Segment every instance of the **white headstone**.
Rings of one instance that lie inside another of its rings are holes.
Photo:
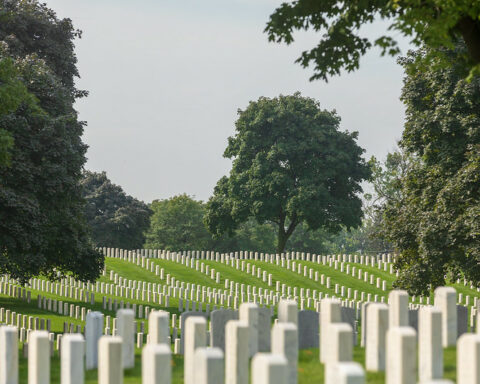
[[[8,326],[0,326],[0,384],[18,384],[18,345],[17,328]]]
[[[123,384],[123,373],[122,354],[123,342],[121,337],[117,336],[102,336],[99,341],[99,352],[98,375],[98,384]]]
[[[170,334],[169,321],[169,313],[165,311],[152,311],[149,315],[149,325],[148,323],[149,331],[149,344],[163,344],[168,343],[169,338]]]
[[[85,342],[84,337],[80,334],[66,334],[62,337],[61,348],[61,384],[84,384],[85,378],[85,368],[84,364],[85,348]]]
[[[158,344],[149,343],[142,350],[142,384],[171,384],[172,371],[171,362],[171,350],[168,344]]]
[[[456,294],[456,290],[451,287],[439,287],[435,289],[434,298],[434,305],[442,311],[442,333],[443,347],[454,346],[456,345],[457,337],[457,317]]]
[[[185,329],[182,329],[182,332],[185,332],[184,359],[184,384],[195,384],[195,350],[200,347],[205,347],[207,344],[207,323],[204,317],[196,316],[191,316],[186,319],[185,324]]]
[[[247,323],[249,328],[249,356],[252,357],[258,350],[258,326],[259,308],[257,304],[251,303],[244,303],[240,305],[239,312],[239,319]]]
[[[129,309],[121,309],[117,311],[117,331],[116,336],[120,336],[123,340],[122,351],[122,356],[123,368],[133,368],[134,366],[135,341],[134,318],[134,314],[133,310]]]
[[[376,303],[370,303],[366,309],[368,322],[365,347],[365,364],[367,370],[376,372],[381,371],[385,371],[386,341],[386,335],[389,324],[388,318],[389,314],[389,309],[386,304]]]
[[[283,355],[286,357],[288,364],[288,384],[297,384],[298,356],[298,333],[297,326],[293,323],[289,322],[283,323],[279,322],[272,327],[272,353]]]
[[[419,379],[421,383],[436,379],[441,379],[443,376],[443,359],[442,336],[442,314],[440,309],[433,307],[420,307],[419,312],[418,337]]]
[[[263,353],[257,353],[252,360],[251,377],[251,384],[288,384],[288,364],[286,358],[282,355]]]
[[[466,333],[459,338],[457,345],[457,384],[476,384],[480,383],[480,335],[476,334]]]
[[[201,347],[203,348],[196,348],[194,357],[195,361],[194,374],[194,380],[195,384],[224,384],[225,377],[224,358],[223,351],[219,348],[209,348]]]
[[[28,351],[28,384],[50,384],[50,343],[48,331],[32,331],[29,336]]]
[[[387,337],[386,384],[414,384],[417,378],[416,361],[416,333],[414,329],[410,327],[393,327],[388,330]]]
[[[86,317],[85,339],[86,355],[86,369],[93,369],[98,367],[98,342],[100,338],[103,334],[103,321],[104,317],[101,312],[89,312]]]

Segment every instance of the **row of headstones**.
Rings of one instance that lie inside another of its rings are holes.
[[[167,252],[165,257],[169,260],[173,260],[173,261],[188,265],[193,266],[194,259],[188,260],[188,256],[179,255],[174,253],[173,252],[171,256],[169,252]],[[270,286],[272,282],[272,278],[271,274],[264,273],[263,278],[264,282],[268,282]],[[145,262],[148,265],[149,260],[145,261],[144,257],[137,257],[137,264],[145,265]],[[242,260],[242,270],[246,269],[245,268],[245,262],[246,261]],[[237,258],[236,263],[237,270],[239,265],[239,261]],[[196,269],[198,269],[198,260],[196,260]],[[313,275],[313,270],[310,268],[310,275]],[[382,287],[386,288],[386,283],[382,283]],[[326,263],[326,258],[324,257],[322,262]],[[248,270],[250,264],[247,264],[247,274]],[[233,266],[234,259],[231,259],[232,265]],[[282,266],[284,263],[285,259],[282,259]],[[223,256],[221,262],[224,262]],[[318,272],[316,275],[318,281]],[[287,260],[288,264],[291,260]],[[252,266],[252,272],[254,267]],[[160,271],[160,277],[161,275],[161,269]],[[278,259],[277,262],[278,265]],[[331,265],[331,259],[330,262]]]
[[[236,321],[235,311],[218,311],[212,314],[212,345],[220,343],[216,351],[217,356],[223,356],[224,351],[232,369],[227,375],[240,376],[248,375],[248,358],[262,350],[289,349],[291,354],[298,355],[298,341],[292,343],[290,339],[281,339],[285,332],[283,325],[275,325],[270,339],[270,311],[266,312],[254,304],[242,304]],[[130,368],[134,366],[133,327],[133,314],[131,310],[120,310],[117,315],[117,334],[121,338],[102,336],[103,314],[94,312],[88,314],[85,335],[86,364],[87,370],[99,366],[99,382],[118,383],[124,368]],[[183,318],[182,346],[185,356],[185,382],[191,382],[192,375],[197,370],[192,368],[200,359],[194,358],[191,351],[201,344],[206,347],[206,318],[192,314]],[[49,382],[49,363],[44,355],[39,364],[41,344],[50,349],[50,343],[38,340],[48,339],[48,333],[35,331],[30,335],[29,346],[29,374],[45,379],[41,382]],[[162,311],[154,311],[149,316],[149,344],[167,344],[169,336],[169,313]],[[76,354],[77,368],[69,359],[72,353],[70,342],[72,336],[64,335],[62,339],[62,383],[65,375],[74,380],[83,376],[83,369],[79,370],[78,363],[84,359],[80,356],[80,347]],[[0,361],[0,366],[9,367],[11,375],[16,371],[13,367],[18,367],[18,357],[13,353],[0,353],[0,357],[7,361]],[[102,348],[105,343],[111,346],[105,349],[118,348],[115,360],[109,353],[102,359]],[[1,344],[6,348],[18,350],[14,340]],[[204,332],[200,335],[192,324],[201,322]],[[285,311],[279,309],[279,321],[285,316]],[[65,366],[73,371],[68,374],[63,372]],[[13,333],[6,337],[16,338],[16,329],[14,337]],[[318,323],[312,328],[318,330]],[[101,376],[105,375],[106,379],[102,381]],[[290,363],[296,362],[296,356]],[[121,366],[114,367],[114,362]],[[295,325],[295,339],[297,339],[296,330]],[[207,372],[209,377],[213,372]]]
[[[364,264],[370,264],[379,260],[385,263],[392,263],[395,259],[395,255],[387,254],[379,254],[374,256],[362,255],[328,255],[324,256],[302,252],[289,252],[278,254],[267,254],[250,251],[243,251],[227,253],[221,253],[213,251],[190,251],[174,252],[163,250],[142,249],[136,250],[126,250],[115,248],[101,247],[100,249],[105,256],[126,259],[136,257],[160,258],[164,259],[172,255],[181,255],[199,259],[218,261],[223,257],[227,257],[238,259],[247,259],[259,261],[270,260],[274,258],[283,258],[293,260],[311,261],[316,262],[320,257],[324,257],[331,259],[339,260]]]
[[[400,291],[393,291],[390,296],[390,307],[380,304],[371,304],[367,310],[367,343],[366,347],[367,369],[373,370],[370,365],[373,355],[373,361],[381,361],[383,356],[387,373],[387,383],[407,383],[416,381],[416,362],[415,353],[416,332],[408,326],[408,295]],[[326,366],[326,383],[340,383],[343,376],[347,377],[355,376],[359,381],[364,375],[363,369],[352,362],[353,334],[351,325],[341,322],[341,307],[339,301],[326,299],[322,301],[320,319],[320,359]],[[240,309],[240,320],[228,320],[225,325],[225,359],[226,377],[229,378],[228,367],[230,338],[235,348],[235,359],[231,366],[238,368],[238,358],[243,355],[252,356],[258,351],[262,334],[259,327],[260,309],[254,304],[243,304]],[[429,364],[438,368],[439,361],[435,357],[438,350],[432,347],[432,338],[442,334],[449,335],[444,340],[456,340],[456,329],[451,327],[456,315],[456,292],[450,288],[441,288],[436,291],[436,304],[439,309],[425,307],[422,311],[421,324],[428,327],[428,320],[424,320],[424,313],[436,312],[437,327],[426,332],[419,329],[419,346],[423,345],[428,351],[420,354],[427,363],[421,364],[420,376]],[[285,365],[284,376],[290,378],[289,383],[296,383],[297,348],[291,348],[298,345],[298,320],[297,303],[282,301],[279,307],[279,323],[291,323],[287,325],[274,326],[271,349],[275,354],[282,355]],[[197,361],[204,361],[207,356],[198,356],[197,349],[206,347],[206,321],[204,317],[191,315],[185,319],[185,382],[190,382],[198,374]],[[123,333],[120,348],[124,368],[131,367],[133,363],[133,342],[125,316],[129,317],[133,322],[133,313],[119,311],[119,317],[124,319]],[[150,319],[150,342],[160,339],[165,343],[168,332],[168,314],[160,312],[150,314],[164,320]],[[478,363],[478,339],[467,335],[468,342],[459,343],[459,354],[464,349],[473,354],[474,362]],[[248,357],[243,368],[229,372],[235,377],[248,374]],[[217,360],[216,365],[219,370],[223,365],[223,356],[220,348],[215,353]],[[87,361],[88,363],[89,340],[88,331],[95,328],[88,325],[87,330]],[[237,337],[228,337],[230,327],[236,330]],[[206,376],[219,373],[218,369],[210,372],[207,368]],[[155,337],[155,324],[159,325],[156,332],[162,336]],[[125,350],[132,352],[127,354],[130,358],[125,359]],[[243,335],[237,336],[241,329],[243,327]],[[274,348],[275,340],[280,347]],[[380,340],[384,340],[385,345],[381,346]],[[464,381],[464,383],[472,383],[477,381]],[[120,371],[117,366],[117,378]],[[97,344],[90,342],[90,347]],[[386,313],[388,321],[384,321]],[[243,339],[243,347],[239,346]],[[108,371],[113,371],[111,366]]]
[[[386,282],[383,282],[382,286],[384,290],[385,288],[386,290]],[[178,255],[175,255],[177,260],[180,258]],[[345,290],[343,287],[342,292],[344,295]],[[307,301],[307,307],[310,307],[309,303]],[[336,290],[338,293],[338,286],[336,286]],[[302,308],[304,307],[304,303],[302,303]],[[327,286],[329,285],[327,280]],[[250,301],[250,299],[245,300],[248,301]],[[278,281],[277,283],[277,288],[278,286]],[[175,259],[175,257],[171,256]],[[378,284],[379,284],[378,280],[377,283]],[[316,302],[315,305],[313,306],[316,306]],[[238,264],[238,259],[237,262]],[[167,255],[168,257],[168,254]],[[147,261],[148,263],[148,260]]]
[[[339,292],[339,288],[337,284],[336,286],[336,292],[337,294],[340,293],[343,295],[345,294],[345,288],[342,288],[341,292]],[[329,284],[330,280],[331,279],[327,278],[327,288],[330,288]],[[382,287],[385,291],[386,287],[386,282],[383,282]],[[285,285],[283,283],[282,285],[282,291],[284,291],[284,289]],[[277,280],[277,290],[278,292],[279,283]],[[253,301],[249,298],[246,300],[242,300],[245,301]],[[228,284],[227,281],[225,285],[227,289],[228,288]],[[311,306],[307,301],[307,307],[309,307]],[[244,267],[244,264],[243,266],[244,261],[242,261],[242,267]],[[303,302],[302,305],[303,308],[305,306]],[[315,307],[316,306],[316,302],[313,306]],[[238,265],[238,260],[236,260],[237,262]],[[296,289],[296,287],[293,288]],[[274,303],[273,303],[274,305],[276,304]],[[168,280],[168,275],[167,278]],[[234,282],[229,282],[232,283]]]

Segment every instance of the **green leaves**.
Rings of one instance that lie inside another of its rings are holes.
[[[229,177],[224,177],[218,182],[213,195],[207,204],[206,223],[210,231],[218,235],[234,232],[241,223],[253,216],[259,223],[272,222],[278,226],[277,250],[283,251],[287,240],[300,223],[305,222],[311,230],[324,227],[334,231],[340,230],[342,224],[353,228],[361,223],[361,203],[356,194],[361,191],[360,182],[369,177],[370,172],[362,157],[363,150],[356,145],[356,133],[340,132],[338,128],[340,120],[336,113],[321,110],[318,101],[296,94],[289,96],[282,96],[272,99],[262,97],[258,101],[250,103],[246,110],[240,111],[236,126],[236,135],[230,138],[224,155],[234,161]]]
[[[280,5],[271,16],[265,28],[269,41],[293,43],[295,31],[311,29],[322,34],[317,46],[302,53],[297,60],[304,68],[313,65],[314,73],[310,80],[328,80],[329,76],[339,75],[343,69],[348,72],[358,69],[361,57],[373,46],[380,47],[382,55],[397,56],[399,52],[397,41],[390,35],[381,35],[372,41],[361,36],[359,32],[360,28],[378,18],[391,20],[389,31],[394,35],[400,34],[410,37],[413,44],[419,47],[426,46],[435,49],[427,59],[429,66],[435,65],[445,69],[449,64],[440,48],[453,48],[457,40],[462,40],[468,49],[458,58],[470,80],[480,72],[480,8],[478,0],[451,1],[447,0],[424,1],[410,0],[394,1],[380,0],[345,1],[327,0],[298,0]]]
[[[81,140],[84,123],[78,121],[73,105],[75,98],[85,94],[74,87],[74,77],[78,75],[72,40],[77,35],[69,19],[59,20],[51,10],[35,1],[0,1],[0,161],[5,162],[4,148],[9,147],[10,167],[0,167],[0,274],[8,273],[13,277],[25,281],[34,275],[43,274],[51,278],[57,278],[57,274],[70,274],[82,280],[93,280],[98,276],[103,265],[103,256],[95,251],[90,241],[84,215],[84,202],[82,198],[79,183],[85,159],[86,146]]]
[[[466,82],[461,61],[456,60],[466,50],[462,43],[453,50],[444,52],[450,61],[450,68],[430,68],[421,73],[409,72],[405,80],[402,98],[406,105],[406,123],[401,144],[413,161],[401,177],[401,187],[395,199],[388,201],[385,212],[386,231],[390,239],[401,252],[397,265],[402,270],[397,285],[415,294],[424,294],[437,286],[445,284],[445,276],[450,280],[463,277],[480,285],[480,247],[477,221],[480,204],[480,162],[480,78],[476,77],[470,82]],[[402,63],[414,62],[424,64],[431,51],[427,49],[411,53]]]
[[[85,207],[85,214],[88,224],[91,229],[92,240],[96,246],[103,246],[116,247],[124,249],[137,249],[142,248],[145,240],[144,232],[148,227],[150,223],[150,216],[151,212],[146,204],[132,197],[125,194],[121,187],[111,183],[105,172],[99,173],[85,171],[81,184],[83,188],[83,196],[86,202]]]

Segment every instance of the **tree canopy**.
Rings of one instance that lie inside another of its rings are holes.
[[[476,76],[468,83],[464,78],[462,65],[456,60],[458,51],[465,49],[460,46],[455,50],[449,51],[450,67],[441,69],[433,68],[421,73],[409,71],[404,81],[402,99],[406,105],[406,123],[400,146],[413,158],[402,180],[399,198],[387,203],[385,210],[386,233],[400,252],[397,264],[401,271],[397,285],[414,293],[424,293],[451,280],[463,277],[480,285],[480,243],[479,239],[480,195],[480,76]],[[424,60],[429,55],[428,48],[411,53],[400,61],[406,68],[411,62]]]
[[[142,248],[145,240],[144,233],[149,225],[151,212],[146,204],[126,194],[121,187],[112,183],[108,178],[105,172],[100,173],[85,171],[81,184],[83,188],[83,196],[86,200],[85,211],[86,218],[91,230],[92,240],[96,246],[106,246],[127,249],[137,249]]]
[[[186,194],[182,194],[168,199],[153,201],[150,207],[153,213],[150,219],[150,226],[146,234],[146,242],[145,246],[148,248],[157,248],[177,251],[191,249],[208,249],[210,243],[211,237],[203,223],[204,209],[203,202],[195,200]]]
[[[340,119],[336,113],[322,110],[318,102],[297,93],[290,96],[281,96],[272,99],[263,97],[255,102],[251,102],[244,111],[239,110],[235,136],[229,138],[224,156],[234,161],[230,175],[219,180],[207,205],[206,223],[210,231],[217,236],[234,231],[240,224],[252,217],[259,223],[272,222],[277,228],[277,252],[283,252],[288,239],[298,225],[305,222],[310,229],[324,228],[333,232],[338,231],[344,226],[353,227],[360,225],[362,216],[361,201],[357,194],[362,191],[360,183],[369,177],[370,171],[362,156],[364,150],[356,144],[357,133],[342,132],[338,130]]]
[[[74,87],[74,79],[78,74],[73,44],[73,39],[78,36],[69,19],[59,20],[51,10],[35,1],[14,1],[0,0],[0,39],[4,56],[7,51],[9,57],[2,63],[13,63],[12,75],[20,95],[25,95],[25,89],[35,97],[36,103],[22,102],[6,108],[5,99],[0,100],[4,113],[0,114],[0,132],[6,131],[12,140],[9,151],[10,161],[9,167],[0,168],[0,273],[9,273],[12,277],[24,280],[41,273],[51,278],[57,277],[57,272],[64,274],[71,273],[74,277],[84,280],[94,280],[99,274],[103,265],[103,256],[94,250],[90,241],[84,215],[84,205],[79,184],[85,159],[86,146],[81,140],[84,123],[78,121],[77,114],[73,107],[75,99],[86,94]],[[23,87],[18,85],[18,79],[23,83]]]
[[[319,79],[327,80],[329,76],[338,75],[343,69],[349,72],[358,68],[361,57],[373,46],[381,48],[382,55],[387,54],[394,56],[400,53],[396,37],[399,33],[410,38],[412,43],[418,47],[424,46],[433,48],[424,59],[426,67],[439,63],[438,58],[442,58],[439,65],[448,66],[448,60],[438,48],[453,48],[459,39],[463,41],[467,48],[458,59],[462,66],[470,71],[470,74],[480,73],[480,2],[476,0],[453,1],[445,0],[434,0],[420,1],[410,0],[394,1],[386,0],[348,1],[326,0],[297,0],[290,2],[285,2],[277,8],[270,17],[265,30],[270,41],[293,43],[295,31],[311,29],[322,34],[318,45],[309,50],[304,51],[296,61],[304,67],[314,64],[314,73],[310,80]],[[389,32],[372,40],[361,35],[359,28],[372,22],[377,18],[390,20]]]

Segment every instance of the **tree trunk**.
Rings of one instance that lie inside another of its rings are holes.
[[[283,225],[279,225],[279,227],[277,239],[277,254],[279,254],[283,253],[284,250],[289,236],[287,236],[287,233],[286,233]]]
[[[464,40],[468,50],[470,56],[472,60],[475,64],[480,64],[480,22],[467,17],[463,17],[457,24],[457,27]]]

